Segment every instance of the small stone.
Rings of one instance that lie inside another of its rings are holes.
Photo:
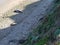
[[[15,26],[16,24],[17,23],[14,23],[10,24],[10,26]]]
[[[18,10],[14,10],[15,13],[24,13],[22,11]]]

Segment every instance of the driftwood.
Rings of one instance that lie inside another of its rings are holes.
[[[48,14],[49,11],[50,13],[50,10],[54,4],[54,2],[53,4],[54,0],[42,0],[35,10],[25,19],[24,20],[21,24],[17,25],[14,27],[12,32],[7,36],[0,41],[0,45],[18,45],[18,40],[25,39],[26,39],[29,34],[32,30],[35,25],[39,22],[39,20]],[[15,41],[10,42],[12,40],[17,40],[14,42]]]

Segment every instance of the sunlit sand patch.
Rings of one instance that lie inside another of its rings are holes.
[[[1,15],[14,7],[19,4],[23,2],[21,1],[25,1],[23,0],[2,0],[2,2],[0,1],[1,2],[0,5],[0,16],[3,16]]]
[[[16,24],[13,22],[15,21],[9,18],[6,18],[6,19],[0,22],[0,29],[4,29],[5,28],[10,27],[11,24]]]

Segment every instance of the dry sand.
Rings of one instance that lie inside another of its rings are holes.
[[[15,6],[23,2],[25,0],[4,0],[0,1],[0,16],[2,16],[2,14],[3,14],[14,7]]]

